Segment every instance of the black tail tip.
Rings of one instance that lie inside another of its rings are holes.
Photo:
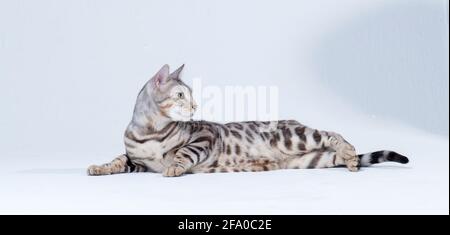
[[[395,152],[390,152],[388,156],[387,155],[387,160],[390,161],[399,162],[397,163],[405,164],[409,163],[409,159],[405,156],[402,155]]]

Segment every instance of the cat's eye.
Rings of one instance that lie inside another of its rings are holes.
[[[177,92],[177,96],[179,99],[183,99],[184,97],[184,93],[180,92],[178,94]]]

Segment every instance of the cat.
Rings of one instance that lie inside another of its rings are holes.
[[[409,162],[408,158],[392,151],[379,151],[365,154],[357,155],[353,146],[337,133],[312,129],[294,120],[288,120],[265,122],[253,121],[222,124],[205,121],[192,121],[192,117],[198,107],[192,97],[192,90],[179,78],[184,66],[169,74],[169,65],[164,65],[144,86],[138,94],[132,118],[124,134],[125,154],[120,155],[111,162],[99,166],[93,165],[88,168],[88,175],[104,175],[135,172],[156,172],[168,177],[180,176],[186,173],[198,173],[264,171],[283,169],[327,168],[345,166],[352,172],[373,164],[389,161],[405,164]]]

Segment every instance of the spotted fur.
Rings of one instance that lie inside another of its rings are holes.
[[[112,162],[98,166],[94,165],[88,168],[88,175],[103,175],[134,172],[157,172],[169,177],[178,176],[188,173],[245,172],[265,171],[283,169],[303,169],[326,168],[341,166],[345,166],[351,171],[356,171],[362,166],[366,166],[387,161],[399,162],[404,164],[408,162],[408,158],[391,151],[380,151],[357,156],[354,147],[350,144],[339,134],[310,128],[294,120],[287,120],[267,122],[238,122],[223,124],[205,121],[192,121],[191,118],[196,109],[196,105],[192,98],[191,89],[179,79],[183,66],[170,75],[167,64],[144,86],[137,98],[132,120],[125,131],[124,140],[126,153],[116,158]]]

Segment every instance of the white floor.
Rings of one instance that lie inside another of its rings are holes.
[[[389,143],[396,139],[396,149],[410,157],[411,163],[407,165],[391,164],[383,164],[363,170],[357,173],[351,173],[343,169],[307,170],[287,170],[258,173],[205,174],[192,175],[176,178],[164,178],[160,175],[147,173],[118,175],[99,177],[89,177],[85,175],[85,167],[90,164],[103,162],[106,157],[82,154],[45,153],[39,154],[12,154],[2,157],[3,170],[0,174],[1,179],[0,196],[0,213],[31,214],[161,214],[398,214],[449,214],[449,143],[447,138],[432,136],[415,131],[391,132],[388,138],[380,138],[388,133],[380,132],[361,141],[364,149]]]

